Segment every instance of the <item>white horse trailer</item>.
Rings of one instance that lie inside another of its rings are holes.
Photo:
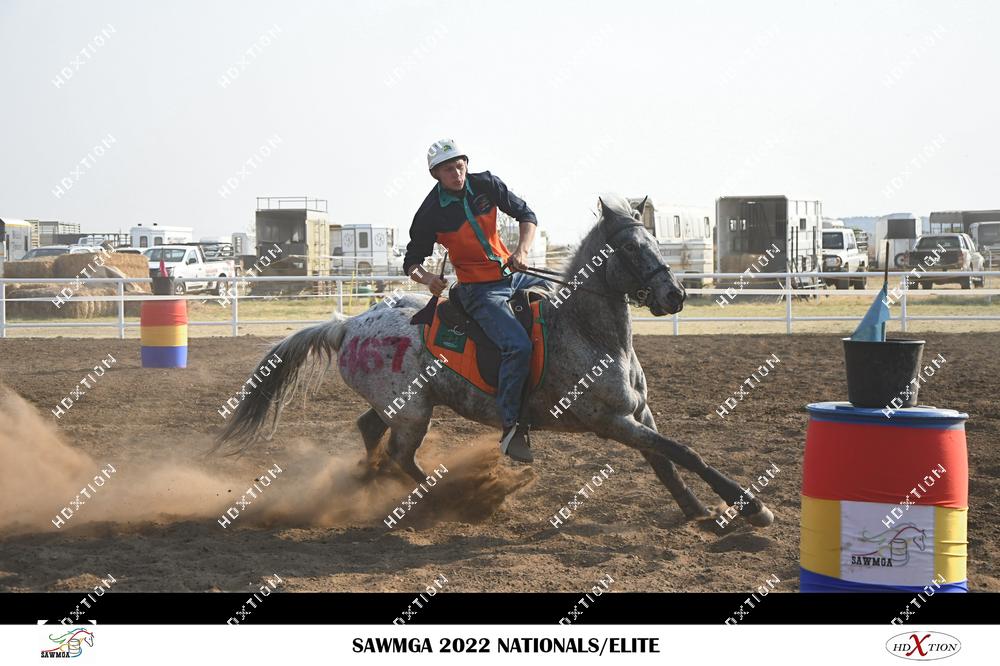
[[[869,243],[868,250],[870,264],[872,268],[881,269],[885,267],[888,260],[891,269],[902,269],[906,268],[905,254],[914,248],[922,233],[922,222],[920,216],[909,212],[888,214],[878,218],[875,224],[874,240]],[[886,242],[888,236],[889,250],[887,260],[886,254]]]
[[[144,226],[140,223],[130,229],[131,247],[145,248],[171,244],[183,244],[193,242],[193,227],[188,227],[159,225],[153,222],[150,226]]]
[[[634,208],[644,207],[640,212],[643,225],[657,240],[662,257],[676,275],[687,273],[712,273],[714,261],[713,239],[715,228],[715,213],[712,208],[674,204],[654,203],[652,198],[628,198]],[[705,278],[683,281],[687,287],[704,287],[710,280]]]
[[[0,221],[0,262],[20,260],[32,247],[32,224],[24,220],[3,217]]]
[[[377,226],[369,224],[330,224],[330,243],[334,271],[344,274],[402,274],[402,254],[396,251],[395,240],[396,229],[391,227]]]

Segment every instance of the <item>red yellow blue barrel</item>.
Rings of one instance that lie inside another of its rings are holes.
[[[140,315],[141,359],[142,367],[157,368],[185,368],[187,363],[187,326],[188,322],[186,300],[148,300],[142,302]]]
[[[855,407],[846,401],[808,404],[809,416],[803,472],[800,559],[800,592],[921,592],[929,585],[934,592],[967,592],[968,459],[964,425],[969,415],[954,410],[925,407],[904,408],[887,415],[882,409]]]

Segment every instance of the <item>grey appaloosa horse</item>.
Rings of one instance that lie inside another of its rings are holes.
[[[628,296],[657,316],[672,314],[682,309],[686,293],[663,260],[656,243],[625,198],[611,195],[600,198],[600,218],[583,240],[562,279],[574,284],[558,307],[547,307],[548,364],[542,384],[529,396],[525,409],[534,431],[591,432],[639,450],[689,520],[713,515],[681,479],[675,464],[699,475],[727,504],[734,505],[753,526],[764,527],[773,523],[773,513],[757,498],[744,499],[739,485],[705,462],[693,449],[659,434],[647,402],[647,383],[633,347]],[[281,361],[239,405],[217,443],[233,442],[241,451],[260,438],[273,411],[271,433],[276,429],[282,408],[292,397],[307,359],[326,356],[328,366],[336,355],[344,382],[372,406],[357,419],[372,467],[380,456],[379,445],[387,429],[391,431],[387,446],[388,457],[419,484],[427,478],[414,456],[427,433],[434,405],[445,405],[467,419],[500,428],[493,397],[478,390],[442,364],[423,346],[418,329],[408,321],[427,302],[428,295],[406,294],[390,305],[386,300],[351,318],[336,314],[330,321],[299,330],[273,347],[266,358],[279,357]],[[575,390],[588,375],[592,380],[585,391]]]

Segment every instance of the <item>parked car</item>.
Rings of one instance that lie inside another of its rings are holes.
[[[981,253],[976,250],[969,235],[964,233],[946,233],[921,237],[914,250],[908,252],[906,264],[910,269],[922,266],[926,271],[949,271],[964,272],[983,271],[984,259]],[[934,284],[957,283],[964,289],[970,289],[977,283],[983,285],[984,277],[960,276],[955,278],[939,277],[913,278],[912,281],[917,287],[932,288]]]
[[[839,289],[846,289],[852,286],[856,289],[864,289],[866,284],[866,277],[859,277],[835,279],[827,274],[842,272],[860,272],[866,270],[868,258],[866,251],[862,251],[857,242],[854,230],[842,228],[827,228],[822,231],[822,271],[824,275],[824,281]]]
[[[230,260],[207,261],[200,245],[164,245],[145,249],[142,254],[148,258],[151,278],[159,275],[159,266],[162,258],[169,277],[195,278],[184,282],[178,281],[174,283],[174,293],[179,295],[192,291],[210,291],[221,295],[226,288],[225,283],[217,279],[237,276],[234,262]]]
[[[24,255],[23,259],[32,259],[41,257],[56,256],[72,253],[92,253],[97,251],[97,248],[85,246],[69,245],[51,245],[35,248],[30,250]]]

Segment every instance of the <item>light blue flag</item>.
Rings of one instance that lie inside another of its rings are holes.
[[[884,342],[886,338],[886,323],[890,317],[890,312],[887,303],[887,284],[886,282],[851,337],[852,340],[861,341],[877,341]]]

